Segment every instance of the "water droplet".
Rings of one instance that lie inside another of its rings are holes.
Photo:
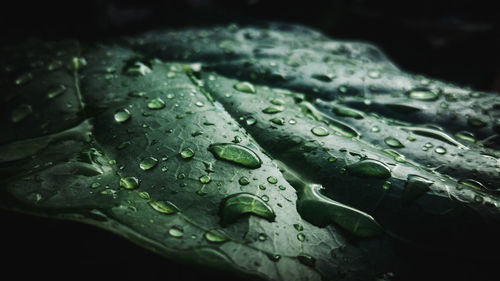
[[[28,72],[29,73],[25,73],[19,76],[14,82],[17,85],[22,85],[27,83],[33,79],[32,73]]]
[[[460,179],[458,183],[463,185],[467,187],[475,190],[482,191],[487,190],[487,189],[483,184],[478,181],[471,179]]]
[[[203,107],[204,105],[202,102],[198,101],[194,104],[199,107]]]
[[[249,126],[254,125],[257,121],[256,119],[252,117],[248,117],[246,120],[246,124]]]
[[[381,77],[381,75],[379,71],[375,70],[370,70],[372,71],[369,71],[367,75],[369,75],[367,76],[373,79],[377,79]]]
[[[249,183],[249,182],[248,178],[243,176],[243,177],[240,178],[238,182],[239,182],[240,185],[248,185]]]
[[[292,125],[293,125],[297,123],[298,122],[294,119],[291,119],[287,122]]]
[[[275,177],[271,176],[270,175],[267,179],[268,182],[272,184],[276,184],[278,181]]]
[[[47,91],[47,98],[51,99],[56,97],[60,95],[66,91],[67,90],[66,86],[61,84],[56,87],[52,88]]]
[[[285,109],[281,106],[271,106],[269,107],[268,107],[262,110],[263,113],[270,114],[275,114],[283,111]]]
[[[209,146],[208,150],[213,153],[215,157],[224,160],[238,164],[243,166],[249,168],[255,169],[261,166],[262,162],[258,155],[250,149],[240,145],[231,143],[216,143]]]
[[[264,190],[266,190],[266,187],[263,185],[259,185],[259,187],[258,185],[259,189]]]
[[[276,215],[270,206],[260,198],[254,194],[248,193],[239,193],[228,196],[222,200],[220,209],[221,223],[223,225],[230,224],[236,221],[240,217],[246,214],[256,215],[265,219],[271,222],[275,219]]]
[[[32,109],[31,105],[25,104],[20,104],[12,110],[11,115],[11,121],[14,123],[18,123],[25,119],[26,117],[32,113]]]
[[[125,188],[126,189],[131,190],[137,188],[139,185],[139,180],[135,177],[122,177],[120,180],[120,186]]]
[[[395,138],[391,137],[388,137],[384,139],[384,142],[389,146],[395,148],[401,148],[405,147],[400,141]]]
[[[168,232],[170,236],[177,238],[181,238],[184,234],[182,227],[178,226],[172,226],[169,230]]]
[[[203,184],[209,184],[207,183],[211,182],[211,177],[208,175],[203,175],[199,177],[199,181]]]
[[[412,90],[407,93],[410,98],[418,100],[427,101],[433,101],[437,99],[438,99],[439,96],[438,93],[430,90],[424,89],[415,89],[417,90]]]
[[[483,197],[479,195],[475,195],[474,197],[474,201],[477,203],[479,203],[483,202]]]
[[[285,123],[285,122],[284,118],[272,118],[270,121],[275,124],[278,125],[284,125]]]
[[[179,210],[172,202],[168,201],[149,201],[148,204],[155,210],[161,213],[169,215],[172,214],[179,212]]]
[[[234,85],[234,88],[239,91],[245,93],[255,94],[256,93],[256,89],[255,89],[254,85],[249,82],[239,82]]]
[[[297,256],[298,260],[302,263],[308,266],[313,267],[315,266],[316,259],[311,256],[306,254],[301,254]]]
[[[125,74],[131,76],[144,76],[152,72],[151,68],[143,62],[133,59],[131,60],[127,61],[123,69]]]
[[[285,186],[281,185],[279,185],[279,189],[281,190],[285,190],[287,188]]]
[[[142,170],[149,170],[153,168],[157,165],[158,161],[156,158],[152,157],[146,157],[141,161],[139,165]]]
[[[402,197],[403,200],[408,201],[413,201],[417,199],[431,189],[429,188],[433,183],[434,182],[430,180],[416,175],[408,175],[403,192]]]
[[[279,105],[277,106],[281,105],[283,105],[286,103],[281,99],[274,98],[276,99],[272,99],[270,102],[274,105]]]
[[[391,176],[391,172],[389,168],[383,163],[379,161],[371,159],[366,159],[368,160],[363,160],[353,164],[347,166],[347,171],[352,175],[359,177],[369,177],[383,179],[389,178]]]
[[[47,70],[52,71],[53,71],[62,67],[63,65],[63,63],[61,61],[57,60],[55,61],[54,61],[47,65]]]
[[[330,82],[335,78],[335,74],[329,73],[327,74],[312,74],[311,77],[317,80],[324,82]]]
[[[240,143],[242,141],[241,137],[237,136],[235,136],[232,142],[235,143]]]
[[[121,123],[125,122],[130,119],[131,114],[130,113],[127,109],[121,109],[117,111],[116,111],[114,115],[115,122],[116,121]]]
[[[132,143],[129,142],[131,141],[125,141],[121,143],[116,147],[118,150],[121,150],[125,148]]]
[[[101,185],[101,184],[97,182],[93,182],[95,183],[92,183],[90,187],[95,189],[96,188],[100,187]]]
[[[434,138],[434,139],[442,141],[455,146],[461,149],[466,149],[466,147],[462,144],[457,141],[451,136],[444,132],[436,129],[431,128],[415,127],[401,127],[401,129],[411,132],[418,135]]]
[[[143,192],[138,192],[139,197],[143,199],[150,200],[151,198],[148,192],[142,191]]]
[[[267,254],[268,257],[271,261],[276,262],[280,260],[281,256],[277,254]]]
[[[317,127],[313,127],[311,130],[312,133],[317,136],[325,136],[329,135],[329,133],[327,129],[321,126],[315,126]]]
[[[448,151],[444,148],[445,147],[439,146],[435,148],[435,152],[439,154],[444,154]]]
[[[258,240],[261,241],[263,241],[267,240],[267,235],[264,233],[260,233],[258,236]]]
[[[184,179],[185,179],[186,175],[184,173],[180,173],[177,175],[177,179],[181,180]]]
[[[384,190],[389,190],[391,188],[392,184],[390,181],[385,181],[382,187]]]
[[[476,142],[476,139],[473,133],[469,132],[462,131],[457,133],[456,132],[455,136],[460,139],[466,141],[474,143]]]
[[[181,150],[180,155],[183,159],[188,159],[192,158],[195,154],[195,152],[190,148],[183,148],[185,149]]]
[[[351,118],[360,119],[364,118],[363,114],[360,112],[347,107],[342,107],[338,106],[334,108],[333,111],[336,115],[344,117],[349,117]]]
[[[67,66],[69,70],[79,71],[83,69],[87,64],[87,62],[85,58],[79,57],[73,57],[71,63],[68,65]]]
[[[333,156],[332,156],[328,158],[328,162],[332,163],[335,162],[336,162],[337,158]]]
[[[165,102],[160,98],[154,98],[146,101],[148,109],[161,109],[165,107]]]
[[[224,242],[228,240],[228,238],[225,234],[218,230],[215,229],[207,231],[204,235],[205,239],[209,241],[209,242],[218,243]]]
[[[266,195],[262,195],[261,198],[264,202],[268,202],[269,201],[269,197]]]
[[[375,132],[380,132],[380,128],[377,126],[373,126],[371,129],[372,132],[377,133]]]
[[[298,231],[303,231],[304,229],[302,225],[300,224],[293,224],[294,228]]]
[[[470,126],[475,127],[483,127],[487,125],[488,124],[484,121],[478,118],[473,117],[469,117],[467,120],[467,122]]]
[[[297,239],[302,242],[305,241],[305,235],[302,233],[298,233],[297,235]]]

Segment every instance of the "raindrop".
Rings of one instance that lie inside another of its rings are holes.
[[[400,141],[393,137],[388,137],[384,139],[384,142],[389,146],[395,148],[401,148],[405,147]]]
[[[153,168],[157,165],[158,161],[156,158],[152,157],[146,157],[141,161],[139,165],[142,170],[149,170]]]
[[[49,89],[47,93],[47,98],[51,99],[56,97],[60,95],[66,91],[67,90],[66,86],[61,84],[56,87]]]
[[[255,169],[261,166],[262,162],[256,153],[248,148],[237,144],[229,143],[216,143],[209,146],[208,150],[214,154],[214,156],[220,159],[235,163],[243,166],[249,168]]]
[[[245,93],[255,94],[256,93],[256,89],[255,89],[254,85],[249,82],[239,82],[234,85],[234,88],[239,91]]]
[[[139,180],[135,177],[122,177],[120,180],[120,186],[125,188],[126,189],[131,190],[137,188],[139,185]]]
[[[192,158],[195,154],[193,150],[190,148],[183,148],[185,149],[181,150],[180,155],[183,159],[188,159]]]
[[[165,107],[165,102],[160,98],[154,98],[146,101],[148,109],[161,109]]]
[[[114,115],[114,117],[115,121],[121,123],[125,122],[130,119],[131,115],[129,111],[126,109],[121,109],[117,111],[116,111]]]
[[[14,123],[18,123],[25,119],[26,117],[32,113],[32,109],[31,105],[25,104],[20,104],[12,110],[11,115],[11,121]]]
[[[317,127],[313,127],[311,130],[312,133],[317,136],[325,136],[329,135],[329,133],[327,129],[321,126],[315,126]]]

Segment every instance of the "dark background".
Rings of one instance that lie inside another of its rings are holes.
[[[445,2],[424,0],[416,1],[263,1],[256,0],[242,1],[185,0],[181,1],[78,1],[54,2],[18,0],[0,7],[0,45],[6,45],[32,37],[53,40],[69,38],[92,41],[159,28],[173,28],[234,22],[242,24],[270,20],[304,24],[317,29],[334,38],[371,42],[377,45],[399,66],[404,70],[448,81],[478,90],[500,92],[500,12],[493,1]],[[234,280],[232,276],[220,275],[169,262],[115,235],[94,227],[72,222],[65,222],[0,211],[0,253],[8,262],[2,262],[2,270],[20,275],[29,274],[41,274],[48,277],[62,277],[68,269],[74,269],[73,275],[91,275],[101,270],[122,277],[156,277],[180,280],[209,279],[216,276],[218,280]],[[451,257],[440,260],[426,252],[415,256],[415,266],[423,268],[410,279],[481,280],[479,276],[486,276],[494,271],[497,264],[473,260],[457,261]]]

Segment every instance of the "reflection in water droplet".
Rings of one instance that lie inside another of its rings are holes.
[[[169,215],[172,214],[179,212],[179,210],[174,204],[169,201],[149,201],[148,204],[155,210],[161,213]]]
[[[208,231],[204,234],[205,239],[209,241],[209,242],[218,243],[224,242],[228,240],[228,238],[225,234],[218,230],[213,229]]]

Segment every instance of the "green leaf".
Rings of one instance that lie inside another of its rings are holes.
[[[442,251],[478,253],[476,243],[496,249],[499,232],[499,158],[495,104],[500,102],[495,94],[470,95],[469,90],[427,79],[424,86],[421,78],[400,71],[373,46],[332,40],[301,26],[270,24],[265,27],[186,29],[178,31],[159,31],[96,43],[62,42],[30,42],[1,50],[10,56],[1,61],[2,114],[0,142],[1,207],[42,216],[75,220],[102,227],[174,261],[227,271],[256,280],[373,280],[385,272],[400,272],[410,261],[398,252],[402,245],[421,245]]]

